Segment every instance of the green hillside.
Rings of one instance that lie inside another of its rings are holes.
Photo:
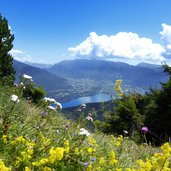
[[[113,83],[118,79],[122,79],[123,81],[123,89],[129,92],[133,92],[135,91],[143,94],[144,92],[148,90],[149,87],[160,88],[160,82],[164,82],[168,80],[168,79],[167,75],[163,72],[163,68],[161,66],[157,67],[143,67],[146,65],[140,65],[135,66],[120,62],[115,62],[100,60],[77,59],[75,60],[68,60],[58,63],[47,69],[50,72],[63,78],[68,79],[78,80],[84,82],[85,82],[86,79],[86,84],[84,84],[88,87],[94,87],[93,91],[91,93],[92,96],[94,90],[98,91],[103,90],[104,93],[108,94],[112,94],[113,87]]]
[[[16,72],[15,76],[16,80],[16,82],[19,82],[20,79],[19,79],[23,74],[27,74],[32,76],[36,85],[39,85],[45,89],[47,93],[47,95],[56,99],[61,102],[62,101],[68,101],[75,98],[83,96],[87,96],[93,93],[97,94],[100,90],[100,89],[97,84],[96,86],[94,83],[94,81],[86,80],[79,80],[65,79],[61,77],[51,73],[47,71],[24,63],[14,60],[13,63],[13,67],[15,68]]]
[[[167,143],[160,150],[147,144],[138,145],[126,136],[119,136],[115,137],[112,135],[106,135],[97,132],[95,133],[89,132],[85,126],[90,121],[83,119],[87,122],[75,122],[65,119],[59,111],[49,110],[44,106],[35,106],[28,100],[26,100],[21,97],[21,92],[16,87],[0,86],[0,163],[0,167],[3,171],[7,170],[34,171],[43,171],[62,170],[66,171],[85,170],[119,170],[117,171],[126,170],[150,170],[150,168],[154,170],[163,170],[170,167],[171,149]],[[20,101],[12,101],[11,96],[13,94],[18,95]]]
[[[34,80],[33,80],[36,84],[37,85],[41,85],[46,91],[48,96],[54,97],[55,98],[61,101],[63,99],[73,90],[72,84],[67,80],[56,75],[50,73],[46,71],[39,68],[28,65],[15,60],[14,59],[13,66],[16,71],[16,76],[15,74],[16,79],[16,82],[19,82],[20,79],[19,79],[23,74],[27,74],[32,76]],[[63,93],[63,94],[61,93],[62,91]]]

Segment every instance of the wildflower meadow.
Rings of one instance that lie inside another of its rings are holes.
[[[124,93],[120,86],[123,80],[116,80],[114,91],[115,90],[117,94],[116,99],[118,103],[114,111],[107,112],[106,122],[104,125],[99,122],[103,128],[105,124],[106,134],[98,130],[92,130],[87,123],[95,124],[95,119],[89,110],[86,117],[79,121],[70,120],[65,118],[62,112],[62,107],[61,103],[49,97],[45,97],[46,93],[41,87],[34,84],[34,78],[26,74],[22,75],[19,83],[14,83],[15,79],[15,70],[13,67],[13,58],[10,52],[13,47],[12,43],[14,39],[13,33],[8,25],[8,21],[0,15],[0,171],[171,171],[171,146],[167,141],[171,134],[170,121],[170,113],[171,107],[170,103],[171,95],[171,68],[165,64],[164,69],[170,77],[168,82],[161,85],[161,90],[155,90],[148,94],[148,98],[137,95],[125,96],[123,99]],[[156,137],[162,140],[159,148],[146,140],[146,135],[150,131],[144,124],[141,130],[145,140],[140,143],[136,143],[130,135],[135,135],[139,129],[141,123],[146,116],[146,123],[152,127]],[[86,108],[86,104],[82,104],[79,112]]]
[[[81,123],[68,120],[62,116],[61,110],[62,108],[61,104],[55,100],[47,97],[43,99],[39,104],[35,105],[29,99],[23,98],[22,94],[27,84],[20,83],[16,86],[11,87],[5,86],[0,86],[0,171],[78,171],[108,171],[171,171],[171,148],[168,142],[159,147],[154,147],[147,143],[137,144],[128,137],[126,129],[124,134],[116,136],[104,134],[98,131],[93,132],[86,127]],[[87,122],[94,122],[90,115],[89,117],[84,119]],[[143,128],[145,132],[148,129]]]

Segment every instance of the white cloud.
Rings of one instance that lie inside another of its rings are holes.
[[[13,55],[23,54],[23,52],[21,50],[13,49],[9,52]]]
[[[171,58],[171,25],[168,25],[164,23],[162,25],[162,29],[163,29],[161,33],[160,31],[161,37],[162,41],[163,40],[166,51],[163,55],[166,55],[164,56],[169,57],[170,56]]]
[[[28,52],[24,52],[20,50],[16,49],[12,49],[10,52],[12,56],[13,56],[15,60],[22,62],[32,62],[32,59],[30,55],[28,54],[26,53]]]
[[[68,49],[71,54],[78,57],[85,57],[92,58],[97,57],[105,59],[110,58],[116,59],[117,58],[139,60],[165,61],[165,57],[161,54],[165,52],[165,50],[160,44],[154,43],[153,43],[151,39],[142,37],[139,37],[139,35],[135,33],[129,32],[120,32],[115,35],[107,36],[108,35],[104,35],[98,36],[95,32],[91,32],[88,38],[80,44],[75,47],[72,47]]]

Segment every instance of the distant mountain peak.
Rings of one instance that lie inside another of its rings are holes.
[[[28,65],[36,67],[42,69],[46,69],[52,67],[52,64],[36,63],[26,62],[25,63],[25,64],[29,64]]]
[[[142,63],[137,64],[137,66],[142,67],[149,68],[153,69],[162,67],[162,65],[156,64],[154,64],[142,62]]]

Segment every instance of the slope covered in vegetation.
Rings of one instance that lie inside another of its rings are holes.
[[[146,144],[138,145],[127,137],[119,136],[115,137],[112,135],[105,135],[101,133],[91,133],[84,128],[85,124],[66,120],[60,113],[49,108],[43,104],[42,106],[36,106],[31,102],[22,98],[21,93],[16,87],[0,86],[0,147],[0,165],[1,170],[27,170],[25,171],[34,170],[44,170],[48,171],[53,170],[126,170],[169,170],[171,154],[171,149],[168,143],[164,144],[160,150],[151,146]],[[20,98],[15,99],[10,95],[16,95]],[[91,121],[85,119],[86,123]]]

